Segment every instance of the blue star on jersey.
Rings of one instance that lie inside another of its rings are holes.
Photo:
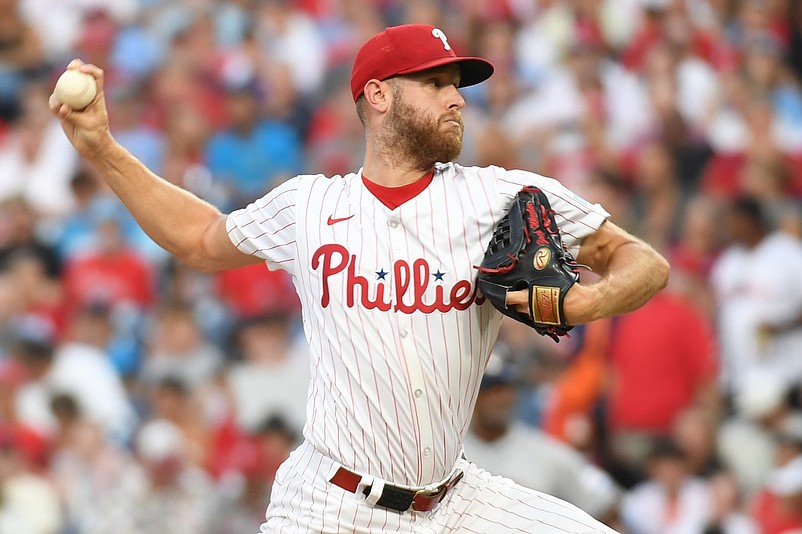
[[[390,273],[384,271],[382,267],[380,270],[381,271],[376,271],[377,279],[378,280],[384,280],[386,279],[386,275]]]
[[[443,277],[445,274],[444,272],[440,272],[440,270],[438,269],[439,270],[432,274],[434,277],[436,282],[437,281],[443,281]]]

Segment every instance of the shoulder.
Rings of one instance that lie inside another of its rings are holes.
[[[588,210],[592,209],[592,204],[563,185],[560,181],[554,178],[542,175],[532,171],[521,169],[508,169],[496,166],[478,167],[462,167],[453,163],[456,172],[468,177],[476,176],[487,181],[495,182],[500,192],[513,196],[526,186],[533,186],[542,190],[549,198],[551,202],[566,202],[579,207],[583,206]]]
[[[328,176],[321,174],[310,174],[298,175],[281,184],[265,196],[261,201],[268,202],[280,197],[282,203],[290,204],[309,210],[315,210],[329,204],[341,202],[345,198],[358,194],[361,184],[360,175],[356,173],[350,173],[345,175]]]
[[[311,174],[299,175],[293,178],[293,186],[305,195],[312,195],[306,199],[311,200],[318,195],[339,191],[350,192],[352,188],[360,186],[360,174],[356,173],[350,173],[345,175],[340,175],[328,176],[321,174]]]
[[[322,174],[304,174],[298,175],[293,178],[299,182],[321,184],[334,183],[349,184],[354,182],[360,175],[358,172],[354,172],[343,175],[337,175],[329,176]]]
[[[336,175],[331,177],[321,174],[303,174],[294,176],[279,184],[269,193],[265,196],[273,195],[277,192],[296,191],[301,191],[308,192],[318,190],[329,189],[333,187],[351,187],[357,174],[351,173],[344,176]]]
[[[507,169],[503,167],[491,165],[489,166],[464,166],[453,162],[448,163],[440,163],[436,164],[436,169],[446,175],[452,175],[457,178],[479,178],[484,180],[502,182],[509,182],[515,184],[519,184],[538,185],[531,182],[536,181],[551,179],[542,176],[530,171],[518,169]]]
[[[465,186],[470,192],[479,189],[478,184],[486,193],[490,193],[510,199],[525,186],[535,186],[550,194],[557,192],[567,191],[558,181],[527,170],[515,169],[508,169],[497,166],[465,166],[455,163],[437,164],[436,169],[455,186]]]

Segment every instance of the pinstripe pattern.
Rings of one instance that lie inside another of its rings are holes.
[[[377,476],[397,484],[419,487],[444,478],[460,456],[461,438],[470,421],[480,379],[503,317],[475,291],[476,270],[497,222],[507,210],[512,198],[524,185],[536,185],[548,194],[567,244],[576,255],[581,239],[598,227],[607,215],[600,207],[585,202],[553,180],[524,171],[509,171],[497,167],[467,168],[454,164],[438,165],[431,184],[423,192],[391,211],[363,187],[361,172],[343,177],[301,176],[289,180],[258,201],[228,216],[227,227],[231,239],[243,252],[263,258],[271,268],[284,268],[291,274],[303,304],[303,322],[311,353],[311,379],[305,438],[323,454],[353,470]]]
[[[340,466],[305,441],[279,470],[267,515],[268,519],[261,529],[261,533],[280,534],[380,534],[390,532],[409,534],[452,534],[456,533],[499,534],[537,533],[542,534],[590,533],[611,534],[615,532],[571,504],[543,493],[523,487],[506,478],[495,476],[467,462],[460,462],[466,475],[447,495],[437,508],[429,512],[415,512],[399,513],[368,505],[363,498],[329,483],[328,478]]]

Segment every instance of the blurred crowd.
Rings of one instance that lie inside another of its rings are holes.
[[[802,1],[779,0],[0,0],[0,534],[237,534],[259,530],[276,467],[301,440],[309,370],[292,280],[261,265],[210,275],[187,270],[149,240],[91,168],[79,159],[46,106],[55,79],[74,56],[102,67],[113,136],[157,174],[227,211],[244,205],[298,172],[343,174],[360,168],[364,138],[348,87],[352,59],[362,42],[388,25],[426,21],[443,29],[458,52],[489,58],[497,70],[489,82],[465,89],[465,145],[459,163],[523,168],[558,179],[577,193],[606,207],[614,222],[655,245],[672,263],[671,285],[636,313],[575,328],[559,345],[514,322],[505,322],[465,446],[469,457],[488,468],[574,502],[627,534],[800,534],[802,521]]]

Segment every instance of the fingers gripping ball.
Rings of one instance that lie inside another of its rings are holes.
[[[82,110],[95,98],[97,91],[97,86],[94,78],[89,74],[73,69],[64,72],[57,81],[55,86],[54,93],[58,100],[69,107],[74,110]]]
[[[553,211],[545,194],[538,188],[526,187],[516,195],[510,210],[499,223],[489,244],[479,271],[478,282],[483,294],[501,312],[532,327],[539,333],[550,337],[557,341],[573,327],[564,320],[563,305],[566,293],[579,280],[578,265],[563,244]],[[525,289],[529,292],[529,314],[524,314],[507,305],[507,292]]]

